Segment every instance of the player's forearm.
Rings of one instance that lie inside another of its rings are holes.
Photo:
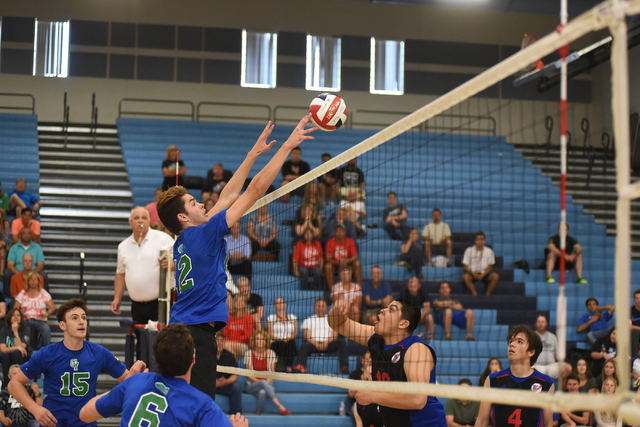
[[[14,380],[11,380],[7,386],[7,389],[12,396],[29,412],[34,413],[39,405],[33,400],[26,389],[24,384]]]
[[[254,191],[256,193],[256,200],[263,195],[279,173],[282,166],[291,152],[292,148],[287,148],[289,144],[285,143],[276,153],[263,169],[252,179],[251,183],[247,189],[247,192]]]
[[[225,209],[232,205],[238,197],[244,183],[254,163],[258,156],[250,151],[240,166],[221,192],[218,203],[223,202],[223,208]]]
[[[372,392],[372,399],[374,403],[384,406],[404,410],[418,410],[423,408],[427,402],[428,396],[424,395],[407,394]]]
[[[104,417],[100,414],[97,410],[95,405],[97,400],[105,394],[92,398],[80,411],[79,417],[83,422],[88,423],[94,422]]]

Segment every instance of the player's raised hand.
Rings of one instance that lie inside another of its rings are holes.
[[[145,362],[141,360],[137,360],[132,366],[129,371],[129,376],[127,377],[130,377],[137,374],[141,372],[147,372],[149,371],[146,366]]]
[[[274,126],[270,120],[266,126],[262,133],[253,147],[250,152],[258,156],[265,153],[269,151],[276,141],[272,140],[269,144],[267,141],[274,128]]]
[[[32,413],[35,419],[39,422],[41,426],[46,427],[56,427],[57,419],[53,416],[51,412],[44,407],[38,406],[36,410]]]
[[[306,114],[298,124],[288,139],[285,143],[288,149],[292,149],[298,146],[302,141],[307,140],[312,140],[315,138],[309,135],[310,133],[319,129],[317,127],[313,127],[308,129],[304,129],[304,128],[311,118],[311,114]]]
[[[233,427],[248,427],[249,424],[247,419],[239,413],[236,414],[231,416],[229,420]]]

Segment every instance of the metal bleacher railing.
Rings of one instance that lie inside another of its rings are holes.
[[[27,114],[35,114],[35,100],[34,96],[30,94],[12,93],[0,93],[0,110],[8,112],[17,112]]]

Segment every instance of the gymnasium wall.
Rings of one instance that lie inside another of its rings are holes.
[[[343,40],[343,95],[350,110],[367,109],[410,112],[460,84],[518,50],[522,35],[526,31],[540,37],[556,28],[558,17],[549,15],[521,14],[471,9],[377,4],[331,0],[320,3],[304,0],[225,1],[195,0],[186,1],[166,0],[61,0],[54,2],[38,0],[26,2],[3,2],[0,13],[4,17],[0,63],[0,77],[4,91],[31,93],[36,97],[36,111],[40,120],[61,120],[63,92],[68,91],[71,119],[76,122],[89,122],[91,93],[96,93],[101,122],[113,123],[117,117],[118,102],[123,98],[141,98],[230,102],[247,102],[271,105],[307,106],[311,94],[304,89],[304,38],[306,34],[340,36]],[[278,85],[276,89],[240,88],[240,31],[244,29],[279,32]],[[60,79],[31,76],[33,37],[33,17],[43,20],[71,20],[70,78]],[[406,40],[406,94],[401,97],[368,94],[369,63],[368,46],[370,36]],[[547,101],[550,109],[557,103],[557,90],[540,95],[531,87],[518,90],[504,82],[484,91],[482,97]],[[576,117],[589,114],[592,103],[592,77],[587,75],[571,81],[570,96],[577,106]],[[599,38],[593,35],[578,44],[586,45]]]

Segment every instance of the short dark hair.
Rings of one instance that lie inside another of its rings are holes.
[[[567,377],[566,381],[573,380],[577,381],[579,384],[580,380],[579,375],[576,371],[574,371]]]
[[[174,234],[177,235],[182,231],[183,226],[176,216],[181,213],[186,214],[183,197],[184,195],[188,194],[186,188],[179,186],[170,187],[170,188],[161,195],[160,199],[157,203],[157,209],[160,220],[165,227]]]
[[[478,231],[475,235],[475,237],[477,237],[481,236],[485,238],[486,238],[486,236],[484,232],[480,231]]]
[[[529,327],[525,325],[518,325],[513,328],[507,337],[507,343],[510,343],[518,334],[523,333],[527,338],[528,343],[528,347],[527,351],[535,350],[534,355],[530,359],[530,365],[533,366],[537,360],[541,352],[543,347],[541,339],[539,335],[533,330]]]
[[[153,350],[159,373],[164,376],[169,377],[174,377],[181,376],[187,373],[193,361],[193,357],[195,348],[193,339],[187,326],[181,323],[176,323],[169,326],[160,331],[153,344]]]
[[[410,324],[408,330],[410,334],[414,334],[413,333],[419,324],[421,317],[421,312],[419,307],[418,307],[410,301],[404,300],[400,300],[398,301],[401,305],[401,320],[408,320]]]
[[[472,381],[467,378],[463,378],[459,380],[458,385],[467,384],[467,385],[472,386]]]
[[[565,222],[565,224],[567,228],[568,231],[569,229],[569,224]],[[560,222],[558,225],[558,229],[560,228],[561,224]]]
[[[589,306],[588,305],[590,301],[595,301],[595,302],[598,306],[599,304],[598,300],[592,297],[590,298],[588,298],[585,303],[585,306]]]
[[[23,214],[27,212],[29,212],[33,213],[33,210],[29,207],[24,207],[26,208],[22,209],[21,214]]]
[[[330,158],[332,157],[330,153],[323,153],[321,156],[321,158],[326,157],[330,157]]]
[[[434,208],[432,211],[432,213],[436,212],[441,213],[441,212],[438,208]]]
[[[290,151],[300,151],[300,152],[302,151],[300,147],[295,147]]]
[[[633,295],[634,295],[635,298],[635,295],[640,294],[640,289],[639,289],[635,291]]]
[[[391,191],[389,192],[388,192],[387,196],[388,198],[391,194],[392,195],[396,197],[397,197],[397,194],[395,192]]]
[[[88,309],[86,305],[85,301],[79,298],[74,298],[64,303],[59,306],[56,312],[56,317],[59,322],[67,322],[65,317],[67,312],[73,309],[80,308],[85,312],[85,316],[88,312]]]
[[[450,287],[450,283],[448,281],[444,280],[445,281],[441,281],[439,284],[439,287],[443,284],[445,283],[449,285]]]
[[[538,313],[537,317],[536,315],[536,322],[539,317],[544,317],[548,324],[549,320],[548,322],[548,318],[545,314],[541,313]]]
[[[11,319],[13,315],[16,311],[20,313],[20,321],[18,329],[20,330],[24,329],[24,316],[20,309],[13,307],[8,313],[5,318],[5,323],[9,331],[10,329],[11,331],[12,324]]]

